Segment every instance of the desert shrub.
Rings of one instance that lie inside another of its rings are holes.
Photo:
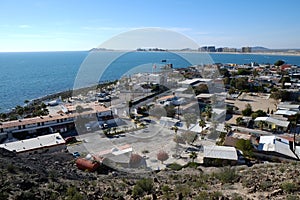
[[[209,196],[208,192],[204,191],[201,191],[197,194],[199,195],[195,197],[195,200],[209,200]]]
[[[183,166],[186,168],[191,168],[195,169],[199,166],[201,165],[199,164],[200,163],[190,162],[185,165]]]
[[[291,192],[297,191],[298,187],[295,183],[291,182],[283,182],[280,187],[286,192],[289,193],[293,193]]]
[[[286,198],[286,200],[300,200],[300,197],[299,197],[295,195],[288,195]]]
[[[179,184],[180,185],[176,185],[175,188],[175,193],[180,194],[182,194],[183,198],[184,197],[188,196],[191,192],[191,188],[187,185]]]
[[[243,200],[243,197],[237,193],[233,193],[231,196],[232,198],[230,199],[235,200]]]
[[[145,178],[137,181],[135,186],[133,188],[132,194],[135,198],[136,197],[142,196],[142,195],[151,193],[153,190],[154,185],[152,179],[147,179]]]
[[[8,164],[7,167],[7,171],[11,173],[15,173],[16,172],[15,167],[13,164]]]
[[[4,199],[3,200],[10,198],[9,197],[8,193],[1,191],[0,194],[0,199]]]
[[[216,191],[210,194],[210,199],[219,199],[223,196],[222,192],[218,191]]]
[[[213,175],[223,183],[230,183],[235,181],[238,176],[236,173],[236,172],[233,168],[225,167],[226,168],[222,168],[220,172],[213,174]]]
[[[86,199],[82,194],[78,192],[77,188],[73,186],[72,186],[68,188],[67,189],[66,196],[68,197],[65,199],[70,200],[81,200]]]
[[[163,185],[161,189],[163,193],[169,193],[171,190],[171,188],[167,185]]]
[[[259,188],[263,191],[264,191],[271,187],[272,186],[272,182],[270,181],[263,181],[259,184]]]
[[[182,169],[184,167],[179,164],[174,162],[175,163],[168,164],[167,167],[173,170],[177,171]]]

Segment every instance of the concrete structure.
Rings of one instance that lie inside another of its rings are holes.
[[[55,133],[53,134],[52,134],[41,136],[34,138],[12,142],[3,144],[0,144],[0,148],[4,148],[10,151],[16,152],[18,154],[24,155],[28,155],[47,152],[53,152],[62,150],[66,148],[66,143],[65,141],[59,133]]]
[[[228,165],[228,164],[232,165],[237,164],[238,158],[237,152],[235,148],[234,147],[222,146],[204,146],[204,155],[203,162],[204,160],[204,165],[212,165],[216,166],[223,165]]]

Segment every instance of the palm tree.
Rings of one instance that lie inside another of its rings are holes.
[[[191,158],[193,163],[194,161],[197,157],[198,156],[196,152],[192,151],[194,152],[191,152],[189,156],[190,158],[190,160]]]
[[[177,126],[173,126],[172,129],[173,130],[174,130],[175,135],[177,135],[178,129],[178,127]]]
[[[207,119],[210,119],[212,116],[212,107],[209,105],[208,104],[205,108],[205,111]]]
[[[267,123],[263,121],[259,121],[259,126],[262,131],[263,129],[266,124]]]
[[[200,121],[199,119],[199,123],[198,121],[200,128],[201,126],[201,134],[203,134],[203,129],[206,125],[206,123],[202,118]]]
[[[226,123],[225,124],[224,128],[228,134],[230,132],[232,127],[231,126],[230,124]]]

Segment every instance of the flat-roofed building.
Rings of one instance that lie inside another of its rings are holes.
[[[66,148],[66,143],[65,141],[59,133],[53,133],[55,134],[50,134],[41,136],[34,138],[23,140],[2,144],[0,144],[0,148],[3,148],[10,151],[15,152],[18,154],[25,155],[37,154],[38,153],[53,152],[62,150]]]
[[[204,146],[204,157],[203,159],[204,165],[211,165],[215,166],[226,165],[233,165],[237,164],[238,158],[237,152],[235,148],[234,147],[224,146],[219,146],[213,145],[215,146]]]
[[[67,104],[64,108],[68,110],[67,114],[62,112],[55,114],[44,116],[35,117],[16,120],[4,122],[0,123],[0,133],[8,133],[17,134],[22,133],[36,135],[40,135],[47,134],[53,132],[58,132],[62,133],[67,131],[70,129],[74,128],[74,122],[79,116],[82,118],[92,119],[96,119],[100,122],[105,122],[109,120],[113,120],[114,116],[110,108],[100,105],[96,101],[88,104],[78,104],[83,108],[82,112],[76,112],[76,107],[79,105],[75,105]]]

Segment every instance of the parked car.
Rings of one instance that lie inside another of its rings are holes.
[[[79,152],[75,152],[74,151],[73,156],[76,158],[80,157],[80,153]]]

